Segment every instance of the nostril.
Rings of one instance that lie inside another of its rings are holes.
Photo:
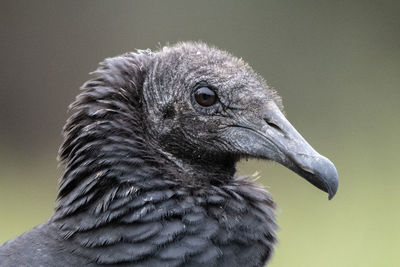
[[[281,128],[277,125],[276,124],[265,119],[264,119],[269,126],[279,131],[279,132],[283,132]]]

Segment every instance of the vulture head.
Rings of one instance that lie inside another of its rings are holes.
[[[183,44],[173,47],[168,47],[154,54],[142,91],[143,111],[147,116],[146,123],[155,147],[182,171],[188,173],[189,182],[221,182],[225,179],[231,179],[235,169],[235,163],[242,157],[252,157],[275,161],[294,171],[314,185],[329,194],[329,199],[335,195],[338,184],[337,173],[333,164],[325,157],[317,153],[296,130],[283,115],[281,100],[274,90],[242,60],[234,57],[227,53],[201,44]]]
[[[61,229],[64,238],[78,245],[80,254],[98,263],[134,263],[149,266],[185,265],[228,266],[262,266],[269,257],[275,242],[274,204],[266,191],[252,182],[235,176],[235,165],[242,158],[255,158],[275,161],[290,169],[333,198],[337,190],[338,176],[335,167],[327,158],[317,153],[303,138],[283,115],[281,100],[275,91],[243,61],[225,52],[201,43],[181,43],[154,51],[146,50],[106,59],[94,74],[94,78],[83,85],[82,91],[71,106],[72,114],[64,128],[64,140],[59,156],[66,168],[60,182],[57,207],[53,220]]]

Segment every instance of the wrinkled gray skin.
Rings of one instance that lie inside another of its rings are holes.
[[[177,158],[182,157],[178,161],[189,160],[189,164],[183,164],[186,172],[190,168],[194,175],[204,173],[198,168],[203,168],[203,157],[208,165],[209,158],[207,154],[227,153],[268,159],[276,161],[293,170],[321,189],[328,192],[331,198],[337,191],[337,174],[334,165],[326,158],[318,154],[300,135],[286,119],[281,111],[282,107],[280,98],[245,62],[221,51],[199,46],[183,46],[178,49],[165,48],[155,64],[148,85],[157,90],[144,90],[144,97],[147,111],[151,120],[152,134],[162,140],[165,135],[168,139],[166,151],[176,154]],[[214,106],[207,108],[202,107],[193,100],[193,92],[197,84],[202,82],[212,85],[219,98],[219,102]],[[169,113],[177,114],[171,118],[166,118],[163,113],[164,108],[170,108]],[[187,157],[178,156],[184,151],[188,151]],[[210,169],[220,173],[220,168],[216,169]]]
[[[72,106],[73,113],[64,128],[64,142],[60,150],[60,159],[65,165],[65,171],[61,180],[55,213],[49,221],[0,246],[0,266],[96,266],[100,265],[151,266],[263,266],[270,258],[276,238],[274,232],[276,228],[273,211],[275,206],[267,191],[251,181],[235,176],[235,165],[241,157],[254,157],[276,161],[292,170],[333,197],[338,186],[336,169],[330,161],[316,152],[284,118],[280,99],[246,63],[226,53],[203,44],[181,43],[155,52],[143,51],[105,60],[95,74],[95,78],[86,83]],[[199,85],[207,85],[214,90],[219,99],[210,107],[199,106],[194,97],[194,92]]]

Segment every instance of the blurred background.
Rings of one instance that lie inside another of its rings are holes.
[[[260,172],[260,182],[266,186],[279,206],[277,213],[280,230],[278,234],[280,240],[270,266],[352,266],[400,266],[400,177],[399,173],[400,95],[400,5],[398,1],[125,1],[7,1],[1,0],[0,8],[0,243],[16,236],[51,217],[62,167],[57,167],[56,154],[61,141],[61,129],[67,117],[67,107],[78,92],[79,88],[102,59],[137,49],[156,48],[166,44],[184,40],[201,40],[214,45],[248,61],[282,96],[288,118],[315,148],[334,162],[339,172],[340,184],[338,194],[329,202],[326,195],[290,171],[278,165],[261,161],[242,162],[239,167],[242,174]]]

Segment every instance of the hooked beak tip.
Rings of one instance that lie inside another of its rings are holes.
[[[295,165],[294,171],[296,172],[307,180],[312,184],[327,193],[328,193],[328,199],[331,200],[335,195],[338,189],[338,174],[336,169],[333,163],[327,158],[316,153],[312,156],[303,156],[291,157]]]
[[[336,169],[334,165],[331,163],[333,172],[332,170],[331,174],[329,179],[328,177],[328,195],[329,195],[328,199],[331,200],[336,194],[338,187],[338,174]]]
[[[319,160],[314,169],[315,173],[315,175],[320,182],[321,182],[321,186],[324,191],[328,193],[328,199],[331,200],[335,195],[338,189],[338,174],[336,169],[334,165],[330,160],[325,157],[321,156],[320,160]]]

